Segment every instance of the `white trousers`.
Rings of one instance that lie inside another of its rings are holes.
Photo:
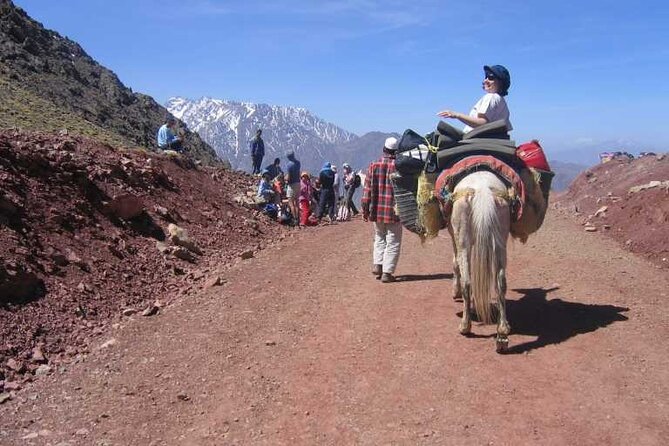
[[[402,225],[400,222],[392,223],[374,222],[374,230],[375,234],[373,252],[373,263],[376,265],[382,265],[382,272],[387,273],[394,274],[399,259],[402,235]]]

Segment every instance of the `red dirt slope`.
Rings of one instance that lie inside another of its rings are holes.
[[[0,131],[0,305],[0,392],[6,383],[18,383],[30,378],[40,362],[48,361],[50,367],[60,360],[86,350],[91,338],[102,332],[109,323],[122,317],[122,312],[142,311],[157,300],[163,306],[179,295],[216,281],[218,270],[238,260],[244,251],[255,251],[284,236],[287,230],[239,203],[238,193],[244,194],[256,181],[250,176],[217,168],[196,166],[191,160],[132,150],[122,150],[77,137]],[[179,259],[172,253],[167,228],[170,222],[184,228],[196,246],[192,250],[182,249],[179,254],[191,261]],[[139,203],[146,209],[134,218],[118,218],[129,209],[115,208],[115,198],[123,195],[141,198],[128,200],[130,205]],[[164,241],[163,252],[158,249],[158,241]],[[42,359],[36,348],[47,358]]]
[[[566,193],[558,198],[556,206],[567,211],[577,213],[587,231],[601,231],[614,238],[631,251],[641,255],[660,267],[669,269],[669,158],[665,155],[656,155],[632,160],[624,159],[616,159],[596,166],[582,173],[571,185]]]

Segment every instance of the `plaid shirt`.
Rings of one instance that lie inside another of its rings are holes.
[[[394,223],[400,221],[394,210],[394,206],[395,202],[393,188],[389,177],[391,173],[395,172],[395,157],[385,153],[381,159],[370,164],[365,181],[361,203],[362,207],[363,215],[367,215],[370,221],[388,223]]]

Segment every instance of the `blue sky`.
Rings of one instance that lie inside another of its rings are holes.
[[[483,64],[504,64],[513,78],[508,100],[514,127],[513,138],[520,142],[538,137],[549,153],[584,148],[629,148],[667,150],[669,143],[664,107],[669,100],[669,1],[540,1],[324,0],[229,1],[217,0],[13,0],[36,20],[79,43],[93,58],[114,71],[126,85],[163,103],[171,96],[209,97],[304,107],[324,119],[359,134],[374,130],[400,132],[409,127],[426,134],[439,122],[435,114],[445,108],[467,112],[480,96]]]

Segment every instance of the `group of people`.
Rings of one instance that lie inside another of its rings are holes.
[[[343,176],[337,172],[337,167],[326,162],[316,177],[305,171],[301,171],[301,162],[295,158],[294,152],[289,152],[286,156],[288,160],[287,169],[285,173],[281,167],[281,158],[275,158],[273,162],[258,172],[260,179],[258,186],[256,200],[266,214],[285,224],[304,226],[312,226],[321,223],[326,215],[330,222],[348,220],[359,213],[354,201],[355,190],[361,185],[361,179],[348,163],[343,163]],[[257,161],[253,160],[254,170]]]
[[[317,225],[326,214],[331,221],[336,221],[338,213],[357,215],[358,211],[353,201],[355,191],[360,185],[360,176],[354,172],[348,164],[343,165],[343,176],[338,175],[336,166],[326,162],[316,178],[301,169],[301,165],[292,151],[287,154],[288,163],[285,175],[280,166],[280,159],[276,158],[272,164],[261,170],[261,165],[265,152],[262,130],[258,129],[255,136],[250,142],[253,174],[260,174],[261,178],[258,188],[257,201],[285,223],[304,225]],[[382,157],[369,165],[365,179],[361,205],[363,220],[374,223],[373,261],[372,274],[383,283],[396,281],[394,274],[399,259],[402,237],[402,226],[394,209],[395,205],[393,189],[390,176],[395,170],[395,156],[397,148],[397,138],[391,137],[385,140]],[[505,120],[508,132],[512,130],[508,106],[504,98],[508,93],[511,83],[510,74],[503,65],[485,65],[482,86],[485,93],[467,114],[447,109],[436,114],[442,118],[456,119],[465,124],[464,133],[492,121]],[[176,120],[170,115],[157,133],[158,147],[164,150],[182,151],[182,138],[176,134]],[[346,194],[340,193],[343,185]]]

